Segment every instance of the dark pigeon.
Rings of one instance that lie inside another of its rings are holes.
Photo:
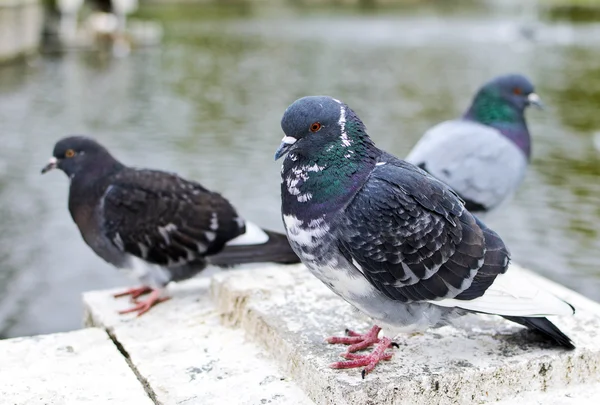
[[[142,288],[133,288],[115,296],[131,295],[137,305],[121,313],[136,312],[140,315],[165,298],[160,295],[168,283],[187,279],[197,274],[210,264],[224,267],[257,262],[293,263],[300,261],[290,247],[285,235],[264,230],[240,217],[233,206],[219,194],[208,190],[197,183],[166,172],[128,167],[118,161],[101,145],[92,139],[80,135],[62,139],[56,143],[52,157],[42,173],[57,168],[66,173],[71,182],[69,196],[69,210],[85,241],[102,259],[119,268],[132,270],[142,284]],[[147,300],[138,302],[136,298],[146,293],[152,293]]]
[[[573,349],[572,341],[545,317],[551,315],[572,315],[574,307],[509,272],[509,253],[500,237],[466,209],[462,200],[446,185],[415,166],[378,149],[370,138],[361,120],[346,104],[332,98],[323,96],[300,98],[286,110],[281,123],[285,136],[275,158],[286,155],[282,170],[282,216],[291,245],[311,272],[342,298],[393,332],[422,330],[447,324],[457,317],[470,312],[499,315],[538,331],[554,344]],[[392,357],[386,350],[392,343],[388,337],[378,338],[380,327],[376,326],[364,336],[350,331],[350,337],[330,338],[329,342],[352,344],[345,356],[349,361],[332,364],[336,368],[365,367],[363,376],[374,368],[377,362]],[[374,353],[364,356],[351,353],[377,343]]]
[[[491,212],[514,193],[522,182],[530,159],[531,151],[531,137],[525,120],[524,111],[529,105],[542,106],[539,96],[534,91],[534,87],[528,79],[520,75],[511,74],[498,77],[485,84],[476,94],[467,112],[459,119],[443,122],[428,130],[407,156],[405,160],[426,171],[452,188],[465,202],[466,208],[471,212],[479,215]]]

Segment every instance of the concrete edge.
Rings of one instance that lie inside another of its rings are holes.
[[[84,328],[97,328],[104,331],[115,346],[119,353],[120,353],[150,399],[152,401],[157,405],[162,405],[161,401],[158,401],[157,396],[147,379],[141,374],[131,359],[129,354],[125,348],[120,342],[113,328],[107,327],[103,321],[95,316],[90,304],[86,298],[87,296],[85,292],[82,296],[82,300],[84,304],[84,311],[83,322]]]
[[[314,365],[308,364],[310,359],[303,358],[289,341],[285,339],[284,334],[277,332],[277,325],[270,324],[268,316],[261,307],[261,303],[276,295],[278,288],[271,286],[271,291],[232,287],[227,278],[216,275],[212,280],[210,291],[224,324],[243,328],[253,340],[265,347],[276,360],[280,362],[283,369],[291,375],[311,399],[319,403],[350,404],[346,401],[340,402],[345,396],[339,389],[339,384],[319,374],[319,378],[314,378]],[[573,387],[591,382],[589,376],[598,375],[598,364],[600,364],[600,354],[582,348],[575,351],[562,353],[551,360],[533,360],[524,368],[522,364],[513,364],[508,369],[514,369],[514,373],[507,373],[507,369],[502,370],[501,377],[498,370],[482,371],[477,383],[473,383],[469,378],[461,378],[465,384],[476,384],[481,391],[490,394],[490,401],[505,400],[507,398],[494,398],[498,378],[513,374],[509,381],[505,381],[502,385],[514,387],[515,393],[530,393],[534,391],[549,392],[548,388],[556,384],[568,387]],[[517,267],[542,287],[565,299],[588,305],[600,314],[600,304],[530,271]],[[432,388],[442,386],[460,386],[457,382],[442,375],[431,375],[429,383]],[[551,369],[566,370],[563,376]],[[524,374],[535,376],[527,378]],[[287,287],[281,284],[280,288]],[[600,377],[594,381],[600,381]]]

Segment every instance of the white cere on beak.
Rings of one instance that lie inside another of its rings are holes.
[[[533,104],[539,104],[541,103],[541,99],[540,98],[536,93],[530,93],[528,96],[528,101]]]
[[[290,145],[294,144],[297,140],[296,138],[288,136],[284,136],[281,142],[285,144]]]
[[[41,171],[42,174],[47,173],[47,172],[56,168],[58,163],[58,159],[55,157],[51,157],[48,162],[48,163]]]

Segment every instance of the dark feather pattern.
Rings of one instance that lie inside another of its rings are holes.
[[[485,292],[492,284],[498,275],[507,271],[510,259],[509,254],[504,244],[498,235],[493,231],[485,226],[479,219],[475,218],[477,224],[483,231],[486,250],[484,258],[484,263],[475,276],[470,287],[455,297],[456,299],[469,300],[482,296]]]
[[[267,242],[261,245],[242,245],[226,246],[218,253],[208,258],[209,263],[221,267],[229,267],[237,264],[250,263],[275,262],[282,264],[290,264],[299,263],[300,259],[292,249],[286,235],[266,230],[265,231],[269,238]]]
[[[504,246],[486,254],[486,238],[501,243],[495,234],[464,209],[461,200],[440,182],[430,177],[424,177],[420,171],[408,163],[386,156],[385,164],[376,167],[368,181],[346,210],[346,221],[340,232],[340,249],[357,262],[369,281],[390,298],[405,302],[451,298],[461,299],[460,294],[469,291],[469,299],[482,295],[496,275],[505,271],[508,265],[508,253]],[[372,216],[372,209],[377,210],[378,216]],[[476,280],[478,274],[486,274]]]
[[[119,248],[125,252],[141,258],[151,263],[170,267],[185,264],[219,251],[226,242],[244,233],[245,229],[236,212],[226,199],[216,193],[210,192],[197,183],[191,182],[169,173],[147,170],[125,169],[113,177],[102,200],[105,234]]]
[[[490,207],[487,207],[482,204],[478,202],[464,197],[465,196],[460,196],[464,203],[465,208],[472,213],[478,213],[487,212]],[[426,163],[422,162],[416,166],[429,174],[431,174],[427,169]]]
[[[505,316],[503,318],[522,325],[537,332],[547,338],[553,341],[557,344],[571,350],[576,349],[570,338],[566,335],[551,322],[546,318],[523,317]]]

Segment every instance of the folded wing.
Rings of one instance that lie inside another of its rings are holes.
[[[441,123],[427,131],[405,159],[407,161],[423,169],[452,188],[467,202],[467,208],[479,211],[494,208],[514,192],[523,179],[527,165],[527,158],[514,144],[496,129],[473,122],[462,120],[455,120]]]
[[[102,201],[105,234],[118,249],[152,263],[169,267],[184,265],[219,251],[230,240],[245,232],[244,224],[228,201],[218,194],[208,191],[199,184],[185,180],[173,174],[149,170],[126,170],[112,180],[112,185],[107,189]]]

